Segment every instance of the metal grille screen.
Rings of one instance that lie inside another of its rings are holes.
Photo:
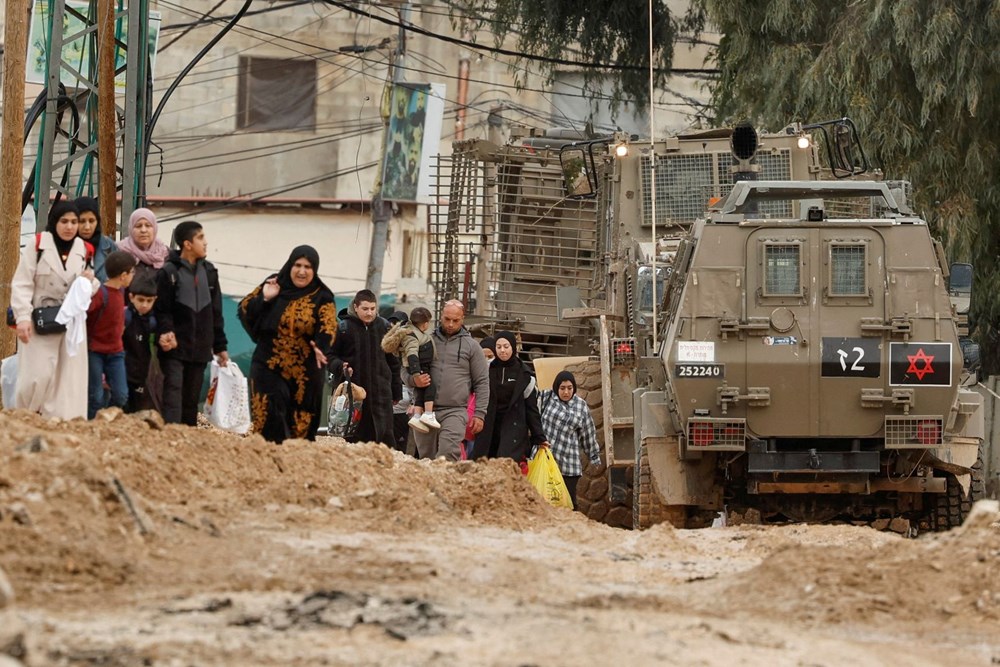
[[[862,295],[867,294],[865,276],[865,245],[833,245],[831,249],[831,294],[836,295]]]
[[[710,199],[714,197],[725,197],[731,191],[734,181],[730,170],[734,158],[727,152],[708,152],[703,154],[681,155],[662,155],[657,157],[656,182],[656,214],[657,226],[673,223],[691,223],[706,213]],[[787,148],[770,153],[762,153],[755,158],[760,168],[758,180],[789,180],[791,176],[791,153]],[[644,224],[650,225],[652,220],[651,173],[649,156],[644,156],[642,162],[643,216]],[[792,202],[764,202],[759,205],[759,212],[762,217],[792,217]]]
[[[760,169],[757,180],[772,181],[791,180],[790,150],[782,149],[775,153],[763,153],[756,156],[756,161]],[[758,216],[764,218],[788,218],[792,216],[792,201],[775,201],[773,202],[759,202],[758,207]],[[727,153],[719,153],[722,196],[728,195],[735,181],[730,170],[733,164],[733,157]]]
[[[798,295],[800,291],[800,246],[796,244],[770,244],[765,246],[765,290],[767,295]]]
[[[582,304],[590,304],[599,268],[596,199],[566,200],[560,163],[522,153],[517,160],[486,163],[471,149],[438,158],[434,175],[436,205],[430,208],[430,271],[438,312],[445,301],[456,297],[467,305],[467,324],[474,321],[492,323],[496,328],[521,331],[523,348],[544,355],[566,355],[589,329],[588,321],[576,319],[560,320],[555,293],[562,287],[577,287]],[[483,303],[476,302],[477,294],[486,296]]]

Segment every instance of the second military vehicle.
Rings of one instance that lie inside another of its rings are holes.
[[[826,138],[834,178],[825,181],[816,161],[781,160],[797,151],[816,157],[815,138],[798,128],[764,139],[746,125],[731,133],[732,156],[724,166],[709,150],[677,152],[677,141],[637,144],[626,138],[563,148],[562,160],[569,196],[600,193],[598,215],[606,256],[604,290],[579,315],[599,318],[605,439],[611,501],[631,500],[636,528],[667,520],[678,526],[704,525],[722,511],[795,521],[904,518],[913,526],[939,530],[958,524],[982,486],[983,409],[981,396],[963,385],[963,358],[942,247],[905,202],[905,187],[872,180],[856,180],[865,167],[851,124],[839,120]],[[677,207],[707,202],[712,191],[679,186],[700,170],[734,183],[693,226],[675,224]],[[779,177],[767,173],[768,165],[789,165]]]

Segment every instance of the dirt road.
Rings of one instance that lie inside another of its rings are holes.
[[[112,419],[54,425],[25,413],[1,412],[0,417],[0,564],[16,596],[0,613],[0,667],[6,654],[26,665],[592,665],[984,665],[1000,663],[1000,533],[996,510],[981,505],[976,520],[953,532],[913,540],[854,526],[731,527],[679,532],[662,526],[640,533],[609,528],[545,505],[512,464],[414,461],[380,446],[293,442],[275,448],[256,437],[241,438],[106,413]]]

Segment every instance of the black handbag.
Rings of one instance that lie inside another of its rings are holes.
[[[32,312],[32,320],[36,334],[43,335],[59,334],[66,331],[66,325],[56,322],[56,316],[60,310],[60,306],[54,306],[35,308]]]

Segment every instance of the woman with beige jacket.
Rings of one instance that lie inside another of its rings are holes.
[[[16,322],[16,334],[19,341],[17,381],[15,395],[15,407],[31,410],[49,418],[70,419],[87,415],[88,358],[86,344],[74,346],[72,355],[66,342],[67,332],[39,335],[32,320],[32,309],[62,304],[76,278],[83,276],[91,281],[93,294],[101,287],[90,265],[92,252],[78,235],[78,213],[72,202],[59,201],[50,208],[46,230],[24,246],[11,286],[11,304]]]

